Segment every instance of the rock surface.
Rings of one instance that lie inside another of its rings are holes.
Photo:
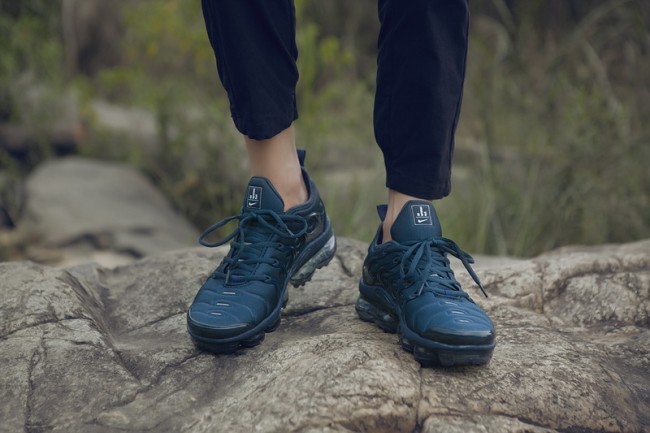
[[[35,244],[31,256],[38,261],[53,262],[64,266],[92,260],[110,266],[131,262],[135,258],[194,245],[198,235],[195,229],[174,211],[159,191],[143,176],[133,169],[123,164],[96,161],[78,157],[47,161],[31,174],[26,183],[25,192],[27,198],[25,212],[18,225],[18,229]]]
[[[186,334],[184,314],[202,280],[206,278],[225,250],[192,249],[170,252],[113,269],[87,264],[64,270],[24,262],[0,264],[0,366],[0,431],[108,432],[139,431],[172,432],[374,432],[497,432],[650,432],[650,241],[555,252],[527,261],[499,261],[476,268],[492,297],[482,300],[461,270],[457,273],[476,300],[485,307],[497,325],[498,343],[491,363],[484,368],[424,369],[399,347],[397,338],[357,319],[353,307],[365,245],[341,238],[336,259],[302,289],[292,289],[281,327],[256,348],[232,355],[215,356],[196,351]]]

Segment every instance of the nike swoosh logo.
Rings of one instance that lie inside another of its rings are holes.
[[[257,203],[259,202],[255,201],[253,202],[249,201],[248,203],[248,207],[252,207],[259,204]]]
[[[417,219],[417,223],[420,223],[428,221],[428,218],[424,218],[426,219]]]

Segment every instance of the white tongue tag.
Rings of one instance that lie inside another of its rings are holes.
[[[397,242],[417,241],[436,238],[442,235],[439,222],[433,206],[429,202],[420,200],[411,200],[406,203],[398,215],[393,224],[391,230],[391,237]]]
[[[412,204],[410,207],[413,218],[413,222],[415,226],[423,225],[427,225],[431,226],[433,225],[431,213],[430,209],[431,209],[429,205]]]
[[[279,213],[283,212],[284,204],[282,199],[279,194],[268,179],[262,177],[254,176],[250,180],[245,192],[243,204],[244,210],[261,210],[265,209],[272,210]]]
[[[261,201],[263,189],[259,186],[254,186],[250,185],[252,186],[248,186],[247,199],[247,207],[253,209],[261,209]]]

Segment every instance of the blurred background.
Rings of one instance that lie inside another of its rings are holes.
[[[650,237],[650,4],[645,0],[488,0],[472,2],[469,60],[461,118],[457,133],[451,196],[437,204],[445,234],[471,253],[529,256],[563,245],[621,242]],[[42,162],[74,155],[127,164],[146,176],[164,195],[178,213],[199,230],[220,219],[239,212],[243,188],[248,179],[243,143],[231,122],[226,97],[218,81],[213,54],[204,29],[199,0],[0,0],[0,260],[35,258],[27,252],[35,234],[19,230],[29,196],[24,182]],[[298,144],[308,150],[307,164],[325,199],[337,234],[369,242],[376,227],[375,205],[385,200],[383,161],[373,138],[372,118],[377,30],[376,0],[296,0],[300,76]]]

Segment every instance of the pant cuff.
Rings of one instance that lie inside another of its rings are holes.
[[[286,113],[280,113],[270,116],[242,116],[231,107],[231,113],[233,121],[238,131],[249,138],[256,140],[263,140],[271,138],[288,128],[294,121],[298,119],[298,112],[294,94],[292,105]]]
[[[420,179],[400,174],[391,173],[386,176],[386,187],[401,193],[426,200],[432,200],[444,198],[451,192],[451,183],[449,179],[431,182],[424,182]]]

